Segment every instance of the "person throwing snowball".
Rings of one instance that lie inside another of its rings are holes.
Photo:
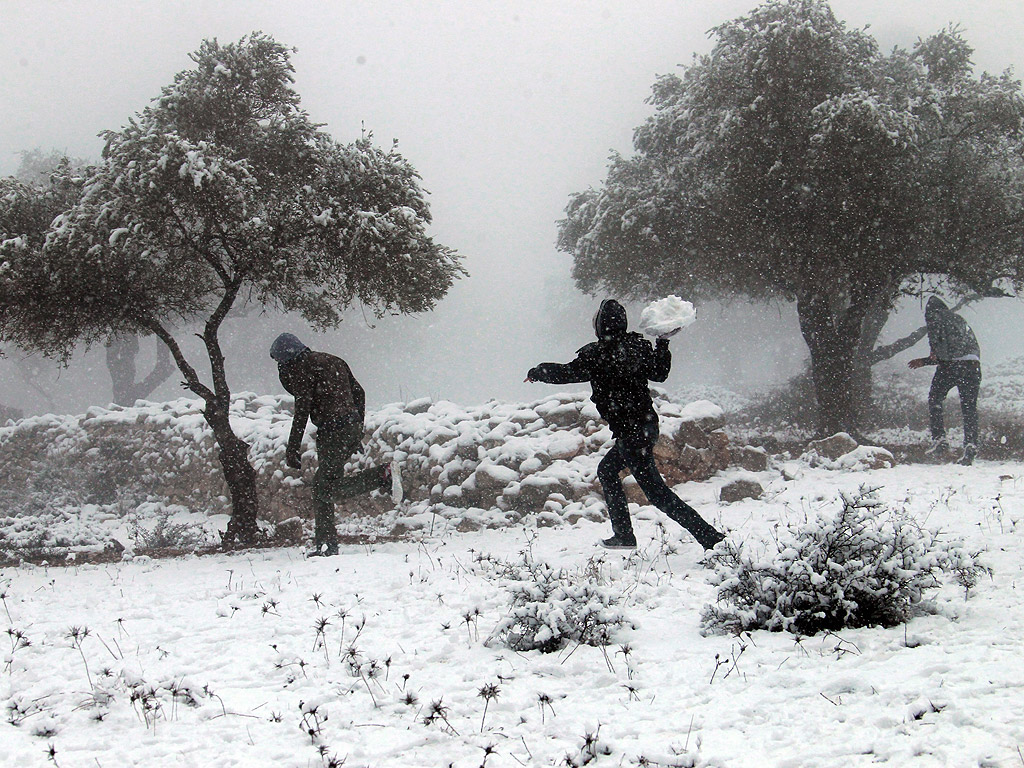
[[[670,490],[655,465],[653,449],[659,435],[659,422],[649,390],[648,381],[664,382],[670,372],[671,358],[668,340],[679,328],[661,333],[654,345],[638,333],[627,331],[627,317],[624,307],[613,299],[605,299],[593,319],[597,340],[582,347],[574,360],[566,364],[543,363],[529,370],[526,381],[561,384],[590,381],[592,388],[592,401],[613,432],[614,444],[599,464],[597,474],[603,489],[614,535],[600,543],[609,549],[631,549],[637,546],[619,473],[628,468],[651,503],[690,532],[705,549],[711,549],[725,537]]]
[[[284,333],[275,338],[269,354],[277,362],[281,384],[295,399],[295,411],[286,450],[286,465],[301,470],[301,445],[307,421],[311,420],[317,428],[315,436],[319,464],[312,483],[315,524],[313,555],[337,555],[339,550],[334,510],[335,502],[376,490],[390,493],[396,505],[402,498],[401,479],[394,461],[383,467],[373,467],[349,476],[344,475],[345,464],[361,446],[365,413],[365,394],[344,360],[331,354],[310,350],[294,334]]]

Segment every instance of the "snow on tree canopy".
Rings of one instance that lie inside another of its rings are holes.
[[[434,242],[427,232],[431,217],[418,172],[397,150],[376,147],[369,132],[347,146],[336,141],[301,109],[288,48],[257,31],[230,45],[207,39],[191,57],[195,67],[180,73],[151,104],[116,131],[106,131],[102,163],[87,169],[81,182],[64,171],[59,185],[40,189],[0,182],[0,222],[12,206],[36,206],[52,218],[34,225],[34,232],[10,232],[0,223],[0,244],[29,233],[39,244],[24,250],[5,243],[0,256],[13,266],[4,271],[2,341],[66,360],[76,346],[102,342],[114,333],[156,335],[170,352],[190,390],[206,402],[205,416],[214,432],[234,509],[224,542],[252,544],[256,536],[257,491],[247,443],[234,433],[227,405],[231,400],[219,334],[228,312],[248,304],[297,313],[317,331],[338,325],[346,308],[359,305],[377,314],[428,312],[464,272],[457,252]],[[204,322],[203,341],[209,364],[196,367],[179,345],[175,330],[184,319]]]
[[[651,336],[660,336],[691,325],[696,319],[696,312],[691,302],[686,301],[675,295],[671,295],[664,298],[650,303],[641,313],[640,326],[643,332]]]

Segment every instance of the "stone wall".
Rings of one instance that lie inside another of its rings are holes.
[[[558,394],[527,404],[492,402],[471,408],[426,400],[386,406],[368,414],[365,453],[352,463],[350,470],[395,458],[401,464],[409,504],[457,509],[500,510],[505,521],[540,512],[564,515],[569,508],[600,497],[595,470],[612,436],[589,399],[579,394]],[[105,506],[125,514],[141,504],[157,502],[211,514],[230,514],[228,491],[221,475],[213,436],[203,420],[200,401],[181,399],[165,403],[139,403],[131,407],[93,408],[83,415],[31,417],[0,428],[0,504],[6,517],[31,515],[46,507]],[[250,456],[257,471],[261,516],[272,523],[309,514],[309,483],[316,465],[311,429],[306,435],[302,472],[284,466],[285,445],[291,422],[291,398],[237,394],[232,406],[232,422],[239,435],[252,445]],[[766,462],[764,452],[731,446],[722,428],[721,409],[706,401],[682,406],[660,396],[657,401],[663,433],[656,447],[656,461],[670,484],[705,479],[729,465]],[[393,507],[386,496],[339,504],[339,517],[378,514]]]

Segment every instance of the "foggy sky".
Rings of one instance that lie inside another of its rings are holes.
[[[656,77],[711,49],[708,29],[751,10],[757,2],[637,0],[630,2],[391,2],[387,0],[322,2],[56,2],[1,0],[0,5],[0,176],[16,171],[21,150],[56,149],[93,161],[102,147],[98,132],[121,127],[191,63],[187,56],[207,37],[230,43],[258,29],[295,48],[296,86],[306,111],[341,143],[356,139],[365,126],[383,147],[398,139],[399,149],[421,173],[434,216],[433,237],[464,254],[469,273],[432,314],[376,321],[354,310],[338,331],[315,337],[297,317],[248,320],[228,326],[230,384],[235,391],[281,392],[267,350],[275,333],[288,329],[312,346],[346,356],[374,404],[427,395],[472,404],[491,397],[523,399],[544,396],[550,388],[521,384],[526,369],[542,360],[566,360],[591,337],[589,318],[597,301],[579,295],[569,281],[570,258],[555,251],[556,224],[571,193],[602,183],[610,150],[630,153],[632,131],[650,112],[644,102]],[[667,388],[702,382],[751,385],[795,374],[805,353],[790,310],[736,306],[707,309],[673,346],[675,366]],[[912,42],[957,21],[974,47],[977,70],[1024,72],[1024,6],[1016,0],[967,2],[925,0],[835,0],[831,7],[849,26],[866,26],[885,49]],[[11,361],[0,361],[0,401],[30,411],[79,409],[110,400],[102,355],[90,355],[69,372],[43,374],[54,395],[50,405],[33,396]],[[986,360],[1024,353],[1020,333],[1024,312],[1018,300],[1000,300],[965,313],[981,340]],[[919,309],[913,307],[896,320],[892,333],[919,320]],[[157,399],[180,395],[175,378],[154,395]]]

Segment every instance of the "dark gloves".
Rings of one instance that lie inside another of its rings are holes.
[[[526,381],[531,382],[538,381],[542,381],[542,375],[539,366],[535,366],[529,370],[526,377]]]

